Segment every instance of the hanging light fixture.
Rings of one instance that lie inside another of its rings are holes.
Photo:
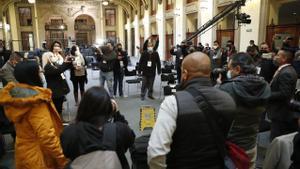
[[[35,0],[28,0],[28,2],[32,4],[36,2]]]
[[[109,4],[108,0],[105,0],[101,3],[105,6],[107,6]]]

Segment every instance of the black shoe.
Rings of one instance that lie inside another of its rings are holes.
[[[141,100],[144,101],[145,99],[145,97],[141,97]]]
[[[149,99],[155,100],[156,99],[152,96],[148,96]]]

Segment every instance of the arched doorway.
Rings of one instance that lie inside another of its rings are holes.
[[[89,46],[93,45],[94,42],[95,44],[95,24],[94,20],[91,16],[83,14],[84,15],[79,15],[77,18],[76,16],[74,28],[75,30],[75,36],[76,44],[83,47],[85,46]]]

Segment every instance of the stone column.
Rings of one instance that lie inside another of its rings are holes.
[[[40,48],[41,45],[39,33],[39,24],[37,10],[37,0],[34,4],[34,31],[35,39],[34,37],[35,41],[35,46],[36,48]]]
[[[119,41],[123,46],[124,48],[125,42],[125,36],[124,38],[125,30],[123,16],[123,10],[121,6],[118,6],[118,26],[117,30],[118,28],[118,33]]]
[[[127,19],[126,29],[127,27],[127,43],[128,47],[127,45],[127,51],[129,56],[132,56],[132,49],[131,51],[132,47],[131,30],[131,22],[129,16]]]
[[[136,46],[140,46],[140,40],[139,25],[139,18],[138,14],[135,14],[134,19],[134,26],[135,40],[134,38],[135,45],[134,50],[135,48],[135,56],[138,56],[139,54],[139,49],[136,48]]]
[[[212,19],[213,15],[213,0],[208,1],[206,0],[199,0],[198,5],[199,5],[198,16],[198,28],[205,24],[207,22],[211,19]],[[205,43],[212,45],[213,41],[213,29],[209,29],[209,30],[205,32],[205,33],[200,36],[200,41],[198,39],[198,42],[201,42],[204,46]]]
[[[16,51],[20,51],[20,47],[21,41],[18,36],[18,28],[16,18],[17,17],[16,14],[14,3],[10,3],[8,8],[9,12],[10,20],[10,25],[12,44],[12,50]]]
[[[175,5],[174,13],[175,15],[175,21],[174,26],[175,24],[175,30],[174,34],[175,38],[175,44],[180,44],[184,39],[185,41],[186,35],[186,17],[185,8],[185,4],[183,0],[176,0]]]
[[[150,38],[150,10],[149,8],[151,7],[148,7],[146,11],[145,9],[144,16],[144,37],[145,41],[149,36]]]
[[[260,35],[261,37],[261,33],[259,30],[259,25],[262,18],[261,17],[261,1],[263,0],[252,0],[250,1],[246,1],[246,5],[245,6],[241,8],[241,13],[245,13],[244,12],[251,16],[251,20],[252,20],[251,24],[245,24],[240,27],[240,32],[239,36],[240,36],[239,50],[242,51],[246,51],[247,46],[249,46],[249,42],[250,40],[254,40],[256,44],[258,41]]]
[[[157,28],[157,32],[159,36],[159,43],[158,52],[161,60],[164,61],[165,59],[165,49],[166,33],[165,26],[166,28],[165,21],[165,8],[164,1],[160,4],[158,4],[157,12],[156,17]]]

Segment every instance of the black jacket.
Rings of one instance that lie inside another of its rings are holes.
[[[232,122],[235,108],[235,104],[231,96],[227,93],[213,87],[210,80],[207,78],[197,78],[189,81],[183,91],[177,92],[176,95],[178,111],[176,122],[176,129],[173,135],[173,141],[171,145],[171,150],[167,157],[167,168],[174,169],[182,169],[180,168],[189,169],[223,169],[224,160],[218,150],[217,145],[220,142],[214,138],[214,131],[209,126],[208,122],[204,113],[199,108],[192,95],[186,91],[190,88],[194,88],[200,91],[221,115],[222,121],[218,123],[222,134],[226,137]],[[225,148],[225,143],[223,143],[223,147]]]
[[[120,51],[116,50],[117,59],[116,60],[113,68],[113,72],[116,73],[123,73],[125,68],[126,69],[127,69],[128,63],[128,56],[126,51]],[[121,60],[123,63],[123,67],[121,70]],[[122,58],[119,58],[120,57]]]
[[[44,73],[46,80],[47,84],[47,88],[51,89],[52,91],[52,98],[59,98],[65,96],[70,90],[66,81],[67,80],[62,78],[62,73],[63,73],[68,69],[72,67],[72,63],[65,63],[65,62],[61,65],[54,66],[49,63],[45,65],[44,69]]]
[[[89,153],[98,150],[109,150],[116,151],[122,165],[122,169],[129,169],[129,165],[125,156],[125,154],[128,149],[134,142],[135,137],[131,129],[124,123],[119,122],[115,122],[116,124],[116,132],[117,136],[116,145],[116,150],[110,145],[104,145],[102,141],[103,141],[103,131],[100,130],[95,126],[89,123],[83,122],[79,122],[75,124],[72,124],[64,129],[61,135],[61,143],[64,155],[72,160],[73,160],[81,155]],[[104,124],[109,126],[109,124]],[[105,126],[103,127],[105,130]]]
[[[161,72],[161,64],[160,60],[159,55],[156,51],[154,51],[151,53],[147,51],[144,51],[141,56],[139,63],[140,67],[140,70],[138,71],[141,71],[143,76],[154,77],[156,74],[156,68],[159,75]],[[151,67],[148,66],[148,62],[151,62]]]
[[[112,51],[104,53],[102,55],[98,54],[96,55],[97,59],[97,60],[99,63],[99,67],[102,72],[109,72],[113,71],[117,57],[115,51]]]
[[[253,75],[242,75],[227,81],[220,86],[220,89],[229,93],[233,97],[235,101],[237,106],[236,115],[231,129],[228,136],[229,140],[246,150],[250,150],[256,146],[256,139],[258,131],[260,118],[261,114],[265,111],[269,97],[271,96],[271,91],[269,86],[267,82],[261,77]]]
[[[269,117],[271,120],[288,122],[293,120],[293,114],[291,110],[290,111],[289,103],[293,96],[295,92],[296,83],[297,79],[297,74],[294,68],[290,65],[281,69],[279,73],[274,77],[270,85],[271,89],[271,96],[269,102],[268,109]]]

